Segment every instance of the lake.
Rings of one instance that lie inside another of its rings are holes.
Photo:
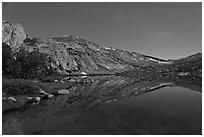
[[[50,134],[55,135],[60,134],[65,135],[69,134],[82,135],[90,134],[97,135],[110,135],[137,134],[146,135],[151,134],[155,135],[160,134],[164,135],[175,134],[189,135],[190,134],[202,134],[202,91],[201,86],[191,82],[186,84],[185,80],[184,82],[173,80],[163,80],[141,81],[132,78],[110,77],[105,77],[101,78],[95,78],[93,83],[78,84],[69,88],[71,94],[63,95],[59,95],[47,100],[43,100],[38,104],[33,104],[19,110],[3,113],[2,118],[3,134]]]

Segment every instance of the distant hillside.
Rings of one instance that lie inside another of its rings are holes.
[[[125,71],[134,69],[135,67],[154,66],[169,65],[174,63],[174,61],[165,60],[145,55],[140,54],[135,52],[125,51],[108,47],[103,47],[84,39],[78,37],[65,35],[67,36],[43,39],[39,38],[34,38],[26,34],[22,26],[18,24],[9,22],[3,21],[2,26],[2,41],[4,44],[3,53],[11,51],[11,55],[5,61],[7,65],[9,61],[14,64],[14,68],[4,68],[4,72],[8,71],[7,73],[15,71],[17,68],[21,71],[28,67],[30,69],[24,72],[29,73],[38,72],[39,76],[40,74],[49,71],[51,72],[46,75],[51,75],[52,73],[65,74],[112,74]],[[41,60],[39,64],[37,60]],[[25,64],[27,61],[27,67]],[[16,74],[19,72],[17,70]]]

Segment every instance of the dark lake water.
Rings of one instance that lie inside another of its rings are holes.
[[[3,134],[83,134],[116,134],[165,134],[202,134],[202,96],[201,89],[197,90],[198,88],[191,86],[187,88],[168,81],[153,81],[135,82],[131,79],[112,78],[106,78],[108,79],[99,80],[89,85],[79,85],[74,88],[75,92],[75,98],[73,98],[69,95],[62,95],[40,102],[40,104],[31,106],[27,108],[12,112],[4,113],[2,118]]]

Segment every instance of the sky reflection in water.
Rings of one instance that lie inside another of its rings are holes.
[[[107,80],[100,83],[100,79],[96,85],[82,86],[81,92],[85,92],[89,90],[93,92],[91,99],[86,99],[82,101],[77,101],[71,104],[65,103],[68,99],[67,95],[59,96],[54,99],[45,101],[38,105],[25,110],[22,110],[9,113],[3,114],[3,134],[71,134],[201,134],[202,126],[202,93],[194,90],[176,86],[172,87],[166,87],[146,93],[143,91],[139,92],[138,90],[134,91],[134,89],[138,89],[138,86],[134,87],[134,83],[122,88],[115,85],[110,85],[102,90],[107,92],[114,91],[116,88],[119,94],[112,95],[114,99],[107,98],[101,93],[103,98],[99,99],[97,95],[93,95],[96,91],[98,95],[103,86],[100,87],[101,84],[107,83]],[[152,89],[160,84],[152,84],[151,82],[144,87]],[[140,87],[144,88],[140,82]]]

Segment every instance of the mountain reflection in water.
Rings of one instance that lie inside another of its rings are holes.
[[[70,93],[66,95],[59,95],[48,100],[44,100],[37,105],[32,105],[28,107],[15,111],[3,113],[3,134],[82,134],[201,134],[202,126],[202,85],[200,80],[187,81],[183,80],[167,79],[147,81],[138,81],[136,79],[125,77],[109,77],[92,77],[92,83],[78,83],[68,87]]]

